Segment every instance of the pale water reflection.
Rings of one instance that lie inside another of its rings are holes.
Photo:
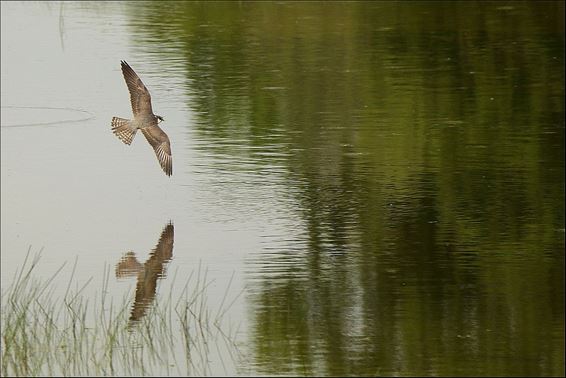
[[[185,277],[197,266],[206,267],[212,280],[209,301],[230,306],[227,316],[236,326],[242,358],[228,360],[226,352],[211,353],[209,374],[401,375],[489,375],[545,376],[564,375],[564,5],[560,2],[463,2],[209,2],[2,3],[2,123],[19,124],[20,116],[3,114],[7,106],[82,109],[96,118],[44,127],[2,128],[2,284],[30,243],[51,252],[44,268],[46,276],[59,263],[79,256],[78,273],[87,278],[104,263],[114,264],[124,251],[147,251],[167,218],[175,220],[175,258],[161,264]],[[114,114],[123,114],[127,93],[118,64],[125,59],[141,73],[152,94],[152,109],[166,119],[163,125],[175,154],[175,173],[169,180],[156,166],[149,145],[133,143],[126,154],[111,132],[109,121]],[[178,290],[170,280],[151,276],[148,297]],[[107,288],[118,298],[134,288],[133,280],[115,280]],[[226,286],[242,297],[226,295]]]

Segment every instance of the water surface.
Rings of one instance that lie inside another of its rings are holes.
[[[152,273],[148,304],[175,286],[171,271],[183,277],[200,268],[209,270],[211,303],[223,303],[227,288],[234,301],[228,316],[237,329],[242,358],[228,358],[220,351],[211,354],[210,374],[313,375],[490,375],[541,376],[564,375],[564,2],[345,2],[311,3],[232,2],[2,3],[2,285],[8,283],[28,247],[44,248],[41,274],[48,276],[65,261],[77,260],[77,276],[98,288],[105,268],[136,259],[129,279],[113,276],[108,289],[117,297],[136,290],[144,263]],[[130,117],[131,109],[119,62],[124,58],[151,90],[154,111],[166,119],[161,125],[172,141],[174,174],[170,179],[163,174],[151,149],[141,135],[127,148],[110,131],[111,116]],[[174,250],[161,255],[153,250],[169,222],[174,225]]]

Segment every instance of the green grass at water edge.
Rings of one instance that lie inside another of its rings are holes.
[[[102,375],[106,376],[127,375],[211,375],[211,347],[219,348],[227,352],[217,355],[226,355],[233,363],[242,356],[237,346],[235,332],[223,330],[223,317],[230,307],[224,307],[227,294],[218,309],[212,312],[207,303],[206,289],[210,284],[206,272],[202,272],[200,266],[194,279],[192,274],[187,280],[180,295],[174,296],[172,292],[157,296],[156,302],[139,322],[133,323],[129,321],[130,295],[125,296],[118,305],[108,298],[108,282],[111,269],[105,268],[101,294],[92,299],[83,294],[90,280],[72,290],[76,260],[63,298],[55,296],[54,283],[61,273],[65,264],[51,277],[45,280],[35,279],[34,274],[40,259],[41,251],[32,258],[29,249],[25,261],[14,277],[13,283],[2,290],[1,329],[1,376],[44,376],[48,375],[69,376]],[[220,361],[223,367],[226,361]]]

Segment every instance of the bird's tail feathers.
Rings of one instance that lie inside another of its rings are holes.
[[[132,127],[130,120],[125,119],[117,117],[113,117],[111,124],[113,133],[123,142],[128,145],[131,144],[136,134],[137,128]]]

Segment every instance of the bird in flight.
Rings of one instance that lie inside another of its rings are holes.
[[[167,135],[157,124],[164,120],[161,116],[153,114],[151,103],[151,97],[149,92],[139,77],[126,61],[121,61],[121,69],[129,91],[133,115],[132,120],[117,117],[113,117],[111,124],[113,133],[123,142],[129,146],[132,142],[138,129],[140,129],[155,152],[161,167],[167,176],[172,176],[172,157],[170,141]]]

